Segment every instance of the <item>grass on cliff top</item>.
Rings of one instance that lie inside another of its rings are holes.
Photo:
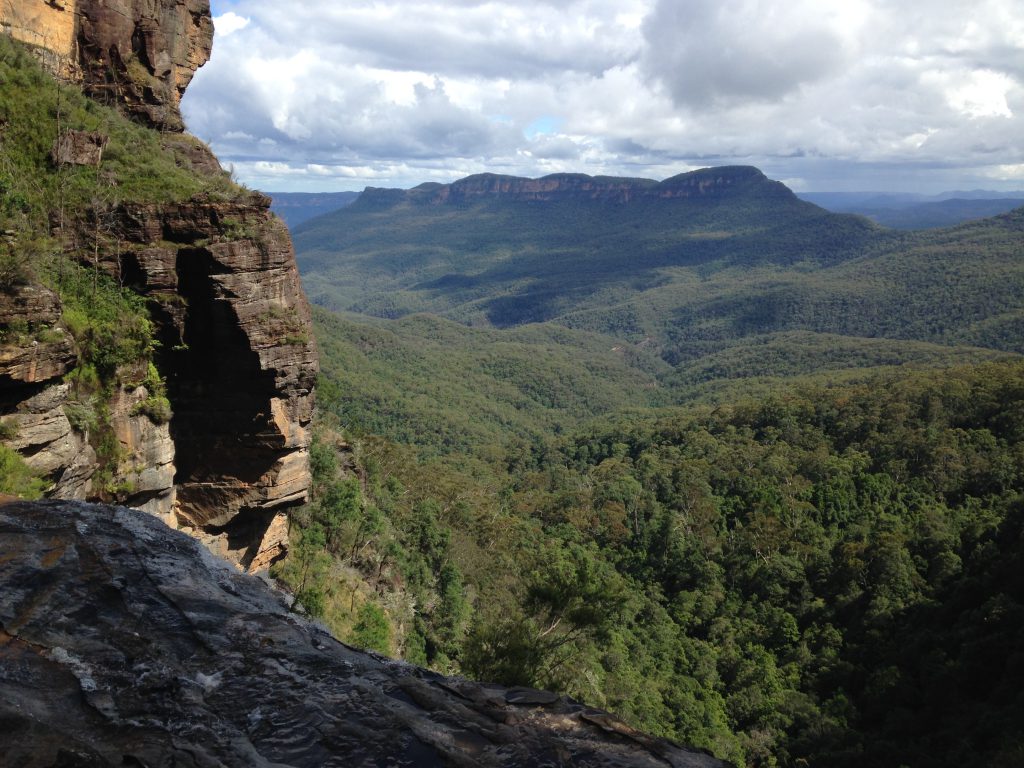
[[[59,222],[62,212],[66,221],[81,218],[88,210],[100,210],[124,203],[157,203],[181,201],[201,194],[217,199],[234,199],[245,192],[225,174],[201,174],[193,171],[184,154],[190,143],[199,141],[184,135],[163,134],[134,123],[115,109],[90,100],[75,87],[59,83],[39,65],[26,46],[0,34],[0,229],[6,232],[47,232]],[[99,132],[109,138],[100,167],[66,166],[57,169],[49,155],[59,133],[68,129]],[[21,243],[21,251],[30,250],[27,243]]]

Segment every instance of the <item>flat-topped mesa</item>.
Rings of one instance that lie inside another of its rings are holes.
[[[0,5],[0,29],[50,54],[43,58],[55,72],[81,83],[86,93],[100,101],[119,105],[126,113],[143,123],[162,130],[184,130],[179,108],[181,97],[197,69],[209,59],[214,38],[209,0],[24,0],[5,0]]]
[[[470,176],[449,184],[426,183],[407,191],[367,187],[358,201],[359,205],[388,205],[403,201],[429,205],[464,204],[491,199],[509,200],[523,202],[571,200],[591,200],[622,203],[651,198],[670,199],[676,198],[717,199],[752,191],[763,196],[796,197],[782,183],[768,180],[761,171],[751,166],[722,166],[683,173],[660,182],[641,178],[594,176],[583,174],[554,174],[535,179],[487,173]]]
[[[677,175],[660,182],[652,193],[662,198],[704,198],[708,199],[732,197],[744,194],[754,194],[762,198],[782,198],[790,200],[798,200],[797,196],[781,182],[768,179],[762,171],[752,166],[720,166],[702,169]]]
[[[429,190],[429,201],[434,204],[455,203],[488,197],[498,197],[522,200],[536,200],[543,201],[567,198],[607,199],[626,201],[655,183],[644,179],[605,177],[593,177],[583,174],[552,174],[551,175],[536,179],[492,174],[478,174]],[[419,186],[413,193],[424,188]]]

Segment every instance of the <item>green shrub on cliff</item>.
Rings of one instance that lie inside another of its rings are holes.
[[[146,364],[150,361],[155,347],[154,328],[147,311],[145,299],[119,286],[107,276],[77,265],[68,265],[58,284],[63,306],[63,321],[75,340],[81,366],[92,366],[102,381],[111,381],[119,367],[139,362]]]
[[[0,286],[23,279],[67,255],[74,257],[83,231],[101,229],[103,214],[124,203],[157,203],[178,201],[201,195],[217,199],[233,199],[246,192],[225,174],[196,173],[187,160],[193,136],[164,136],[131,121],[113,108],[88,99],[76,87],[60,84],[38,64],[26,46],[0,33]],[[56,165],[50,155],[58,135],[69,130],[97,132],[108,139],[100,166]]]
[[[0,495],[10,495],[28,499],[36,499],[40,497],[46,488],[46,484],[25,462],[21,455],[6,446],[0,444]]]

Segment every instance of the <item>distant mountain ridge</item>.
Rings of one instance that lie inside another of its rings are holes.
[[[490,173],[476,174],[448,184],[429,182],[407,190],[368,187],[359,199],[362,205],[392,205],[401,202],[436,205],[457,204],[486,199],[497,199],[519,201],[552,201],[572,198],[627,203],[638,199],[721,198],[734,192],[757,188],[760,194],[774,194],[780,197],[796,199],[795,195],[783,184],[768,179],[759,169],[749,166],[721,166],[680,174],[660,182],[643,178],[615,177],[568,173],[553,174],[535,179]]]
[[[834,212],[862,215],[883,226],[898,229],[929,229],[953,226],[970,221],[999,215],[1024,205],[1024,191],[1004,193],[987,190],[948,192],[933,196],[868,192],[860,193],[802,193],[798,195],[801,199],[814,203]]]
[[[882,241],[888,236],[864,218],[831,213],[800,199],[782,183],[768,179],[756,168],[739,166],[703,169],[659,181],[563,174],[534,179],[482,174],[445,185],[428,183],[410,190],[367,189],[352,206],[300,225],[294,233],[307,291],[322,305],[386,318],[427,310],[467,323],[483,322],[501,327],[548,320],[582,309],[609,306],[632,294],[672,280],[666,270],[699,269],[710,272],[753,265],[836,262],[855,256],[866,243]]]
[[[936,357],[944,347],[950,355],[977,354],[979,350],[1024,353],[1024,264],[1020,259],[1020,230],[1024,209],[949,229],[910,233],[882,228],[861,216],[833,213],[803,200],[753,167],[724,167],[683,174],[663,181],[561,174],[534,180],[483,173],[449,184],[425,184],[411,190],[369,189],[351,206],[296,228],[295,240],[303,282],[311,299],[324,307],[383,318],[430,312],[469,326],[505,328],[545,322],[608,337],[608,347],[639,345],[674,368],[688,387],[725,370],[729,377],[756,370],[763,376],[869,366],[886,357],[890,364]],[[902,342],[922,342],[940,347],[929,351]],[[875,340],[888,340],[894,354],[888,356]],[[796,354],[791,339],[800,339]]]

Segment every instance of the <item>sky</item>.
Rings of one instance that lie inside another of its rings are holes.
[[[873,190],[932,194],[949,190],[1024,190],[1024,0],[337,0],[212,0],[216,34],[212,58],[197,74],[182,103],[186,122],[247,185],[268,191],[339,191],[378,187],[411,187],[426,181],[448,182],[481,171],[536,177],[560,171],[660,179],[705,166],[751,164],[799,192]]]

